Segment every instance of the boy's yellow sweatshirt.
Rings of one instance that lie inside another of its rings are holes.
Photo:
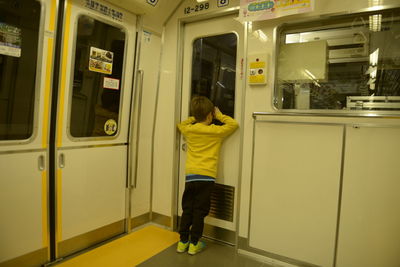
[[[177,125],[179,129],[186,139],[187,146],[186,174],[193,174],[209,176],[215,178],[217,175],[217,169],[219,156],[219,152],[223,139],[233,132],[238,128],[238,122],[229,116],[220,114],[215,118],[225,124],[220,126],[212,124],[211,125],[207,125],[200,123],[196,123],[195,117],[189,117],[187,120],[183,121]]]

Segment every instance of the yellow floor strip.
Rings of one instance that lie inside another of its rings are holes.
[[[82,266],[87,267],[132,267],[141,263],[165,249],[167,248],[179,240],[179,234],[154,226],[148,226],[121,238],[83,254],[57,265],[59,267],[70,267],[68,266],[78,267]]]

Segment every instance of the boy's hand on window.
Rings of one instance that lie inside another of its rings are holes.
[[[220,111],[218,107],[215,106],[214,109],[214,117],[217,118],[221,116],[222,115],[223,115],[221,111]]]

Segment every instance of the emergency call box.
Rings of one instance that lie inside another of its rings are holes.
[[[254,54],[256,55],[251,55],[249,56],[248,67],[248,83],[251,85],[265,85],[267,82],[267,55],[263,54]]]

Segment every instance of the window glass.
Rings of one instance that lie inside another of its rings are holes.
[[[27,139],[32,136],[33,130],[35,103],[35,88],[38,45],[38,38],[41,6],[39,2],[32,0],[17,0],[13,1],[0,1],[0,140],[16,140]]]
[[[125,34],[123,30],[99,21],[87,16],[81,16],[78,21],[78,25],[76,46],[72,101],[71,105],[70,128],[70,132],[73,137],[85,137],[108,136],[116,135],[118,128],[120,104],[125,40]]]
[[[275,91],[275,103],[279,109],[293,109],[310,110],[314,109],[347,110],[400,110],[400,9],[390,10],[351,15],[328,20],[323,20],[299,24],[288,25],[281,28],[279,39],[279,49],[277,61],[277,79]]]
[[[195,40],[193,44],[192,71],[192,96],[199,95],[208,97],[223,113],[233,117],[234,115],[235,91],[236,60],[237,46],[237,36],[233,33],[201,38]]]

